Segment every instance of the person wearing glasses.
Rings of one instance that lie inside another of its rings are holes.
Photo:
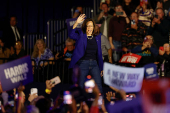
[[[102,89],[101,77],[100,73],[102,72],[103,68],[103,63],[101,45],[101,37],[100,33],[98,36],[95,32],[95,25],[96,27],[94,20],[90,18],[86,19],[84,18],[86,17],[85,14],[83,14],[79,16],[77,20],[73,26],[70,30],[69,36],[70,38],[75,40],[76,42],[75,49],[73,53],[69,67],[69,68],[73,68],[76,65],[78,65],[80,69],[81,74],[79,80],[79,84],[82,89],[84,86],[84,82],[86,78],[87,75],[91,75],[95,82],[99,88],[101,93],[103,92]],[[82,26],[82,30],[77,31],[76,28],[79,23],[81,23],[83,22]]]

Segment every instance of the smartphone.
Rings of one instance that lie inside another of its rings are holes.
[[[38,89],[36,88],[31,88],[30,92],[31,96],[33,94],[38,94]]]
[[[18,93],[15,94],[15,99],[18,99]]]
[[[158,19],[158,15],[153,15],[155,16],[153,17]]]
[[[59,77],[59,76],[56,77],[50,80],[51,82],[51,83],[55,85],[60,83],[61,81]]]
[[[123,12],[116,12],[116,14],[117,16],[122,15],[123,15]]]
[[[93,89],[95,85],[95,81],[92,79],[91,79],[85,82],[85,88],[88,93],[92,93],[93,91]]]
[[[63,97],[64,101],[62,102],[65,104],[72,104],[72,96],[70,92],[71,91],[65,91]]]
[[[103,97],[101,96],[99,96],[98,103],[99,107],[100,106],[102,105]]]
[[[126,95],[126,101],[131,101],[133,99],[133,95]]]
[[[133,25],[136,24],[135,20],[131,20],[131,24]]]

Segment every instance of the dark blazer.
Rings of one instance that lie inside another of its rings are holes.
[[[69,67],[69,68],[73,68],[73,67],[84,55],[86,50],[87,42],[87,35],[85,34],[81,31],[80,30],[78,34],[76,31],[76,29],[72,29],[72,27],[69,33],[69,36],[70,38],[75,40],[76,42],[75,49],[73,53]],[[96,35],[98,36],[95,36],[98,47],[97,57],[97,61],[99,66],[100,71],[104,70],[103,69],[103,61],[102,57],[101,42],[101,35]]]
[[[3,33],[2,38],[4,42],[6,47],[10,48],[10,47],[15,45],[15,41],[16,41],[14,33],[11,27],[12,26],[9,26],[3,29]],[[23,41],[23,35],[21,29],[20,30],[17,26],[18,31],[20,35],[20,40]]]

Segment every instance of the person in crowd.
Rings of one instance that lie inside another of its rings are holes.
[[[108,38],[103,35],[101,35],[101,44],[102,54],[103,60],[104,62],[108,62],[113,63],[112,60],[112,51]],[[100,34],[100,29],[98,25],[97,24],[95,29],[97,34]]]
[[[10,54],[11,54],[10,49],[9,49],[6,47],[4,42],[3,39],[0,39],[0,58],[9,58]],[[4,63],[4,60],[0,60],[0,64]]]
[[[101,24],[100,30],[102,34],[108,38],[108,32],[109,26],[109,22],[112,16],[113,15],[108,14],[108,10],[109,8],[107,3],[102,3],[102,8],[101,6],[102,10],[99,15],[98,14],[95,18],[94,16],[94,22],[95,20],[96,24]]]
[[[169,41],[169,36],[170,22],[166,19],[164,17],[164,13],[162,8],[157,8],[156,11],[156,15],[158,15],[154,17],[152,21],[151,25],[148,30],[148,35],[152,35],[154,38],[155,45],[158,47],[163,45],[164,43],[168,43]]]
[[[170,77],[170,47],[168,43],[166,43],[163,45],[163,49],[159,49],[159,56],[157,57],[157,61],[154,63],[158,64],[158,69],[159,67],[158,73],[162,74],[161,75],[161,76],[170,78],[168,77]]]
[[[15,50],[11,51],[11,54],[9,58],[14,60],[22,57],[26,56],[25,50],[23,49],[22,42],[20,41],[16,41],[15,48]]]
[[[71,29],[71,31],[69,34],[69,36],[70,38],[75,40],[76,42],[75,49],[73,53],[72,58],[70,63],[69,68],[73,68],[76,64],[78,65],[81,71],[81,74],[79,82],[80,87],[82,87],[83,89],[85,79],[88,74],[92,75],[92,76],[99,88],[101,93],[102,93],[102,89],[100,73],[103,69],[103,63],[101,45],[101,35],[96,35],[95,30],[94,30],[96,25],[95,24],[94,20],[89,18],[90,19],[85,19],[85,14],[79,16],[76,22]],[[79,33],[76,32],[76,28],[79,23],[80,23],[83,22],[82,27],[82,31],[79,31]]]
[[[17,18],[15,16],[11,16],[10,19],[10,25],[5,27],[3,31],[3,33],[2,37],[4,41],[4,42],[6,45],[6,47],[10,48],[14,46],[16,41],[23,41],[23,37],[22,30],[17,27]]]
[[[40,60],[54,60],[54,57],[51,50],[47,48],[46,47],[45,43],[43,39],[38,39],[36,42],[35,46],[34,44],[34,49],[32,55],[32,60],[33,58],[36,62],[37,67],[38,65]],[[49,64],[47,62],[43,63],[45,62],[40,62],[40,66],[45,66]],[[34,63],[31,65],[36,65]]]
[[[128,23],[130,22],[129,19],[126,14],[124,10],[123,10],[121,5],[119,4],[117,4],[115,8],[116,15],[111,18],[109,24],[109,40],[111,47],[111,49],[117,49],[115,50],[121,49],[121,36],[123,31]],[[115,62],[118,61],[119,57],[119,54],[115,53],[113,54],[113,58]],[[121,13],[123,14],[120,14]]]
[[[158,0],[157,3],[156,10],[158,8],[162,8],[164,11],[165,17],[169,16],[168,15],[168,10],[164,9],[163,5],[163,1],[162,0]],[[154,13],[155,13],[155,12],[154,11]]]
[[[132,0],[123,0],[123,1],[122,5],[123,9],[127,15],[129,18],[131,14],[131,13],[135,11],[135,7],[132,2]]]
[[[153,45],[153,37],[150,35],[148,35],[144,38],[143,45],[140,45],[134,48],[134,50],[133,48],[131,52],[139,55],[142,56],[141,61],[140,59],[139,65],[142,65],[143,66],[150,63],[154,63],[156,59],[157,55],[158,57],[159,52],[157,48]]]
[[[108,4],[108,14],[113,15],[115,11],[114,10],[114,4],[118,2],[114,0],[103,0],[105,1],[102,0],[100,3],[100,8],[101,12],[103,9],[102,8],[102,4],[104,3]]]
[[[139,21],[140,21],[145,24],[145,25],[149,27],[151,24],[151,19],[153,15],[153,9],[152,9],[149,1],[147,0],[145,1],[138,6],[135,11],[136,12],[139,14]]]
[[[74,47],[75,41],[72,39],[68,38],[65,42],[66,46],[64,49],[64,51],[60,52],[58,52],[55,56],[55,60],[57,60],[61,58],[64,58],[64,60],[69,61],[71,61],[71,59],[75,46]]]
[[[128,50],[128,49],[132,49],[137,46],[140,45],[142,45],[143,41],[143,37],[145,37],[146,33],[146,27],[142,22],[138,21],[138,14],[135,12],[134,11],[131,15],[130,19],[131,21],[124,30],[122,34],[122,35],[121,39],[122,37],[121,43],[122,41],[122,50],[125,52],[129,51]]]
[[[77,8],[76,6],[76,9],[74,13],[72,18],[76,18],[81,14],[83,14],[83,7],[82,6],[78,6]]]

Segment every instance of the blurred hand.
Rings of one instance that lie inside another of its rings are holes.
[[[161,23],[159,16],[157,17],[159,18],[154,18],[152,22],[159,24]]]
[[[71,58],[66,58],[63,60],[67,61],[71,61]]]
[[[100,74],[102,78],[103,75],[103,71],[102,70]]]
[[[104,13],[104,11],[101,11],[101,12],[98,17],[98,21],[103,17]]]
[[[112,65],[113,62],[111,58],[109,58],[109,63],[111,63]]]
[[[159,54],[162,55],[166,54],[165,53],[165,51],[159,50]]]
[[[31,102],[33,102],[31,101],[38,97],[38,95],[36,93],[34,94],[31,95],[31,93],[28,98],[28,101]]]
[[[127,52],[128,50],[125,46],[124,48],[123,46],[122,51]]]
[[[82,109],[82,113],[89,113],[89,108],[87,104],[85,103],[87,102],[82,102],[81,105]]]
[[[78,24],[83,22],[85,19],[86,15],[85,14],[81,14],[78,18],[76,22],[78,23]]]
[[[52,84],[50,80],[46,80],[46,89],[52,90],[52,88],[56,85]]]
[[[59,51],[55,56],[55,60],[58,60],[59,59],[58,55],[59,57]]]
[[[146,49],[148,47],[148,43],[147,42],[143,42],[142,50]]]
[[[125,91],[121,89],[121,90],[118,91],[120,94],[122,98],[122,100],[126,101],[126,92]]]
[[[110,91],[111,92],[107,92],[106,94],[106,98],[110,103],[111,99],[111,98],[115,98],[115,93],[113,93]]]
[[[123,11],[123,15],[121,15],[119,16],[126,17],[127,17],[126,13],[124,12],[126,11]]]

